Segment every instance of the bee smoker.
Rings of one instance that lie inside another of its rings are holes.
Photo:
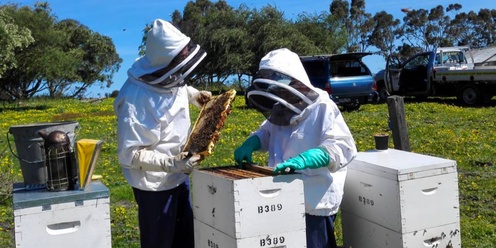
[[[40,130],[38,133],[44,141],[43,148],[45,157],[44,161],[47,171],[47,183],[46,181],[47,190],[52,191],[74,190],[77,184],[77,164],[75,154],[68,135],[61,131],[53,131],[49,133]]]

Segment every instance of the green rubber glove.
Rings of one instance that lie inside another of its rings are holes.
[[[260,150],[261,146],[260,140],[257,135],[252,135],[239,147],[234,151],[234,158],[238,166],[241,167],[244,160],[248,162],[248,163],[252,163],[252,155],[253,151]]]
[[[280,173],[278,172],[284,173],[286,168],[297,170],[302,170],[307,168],[314,169],[322,167],[327,166],[330,160],[329,154],[322,148],[313,148],[315,149],[310,149],[298,155],[297,157],[291,158],[277,165],[274,170],[274,173]]]

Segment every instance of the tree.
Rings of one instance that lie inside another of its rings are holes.
[[[114,73],[119,70],[122,60],[118,55],[111,39],[108,37],[92,31],[82,24],[75,20],[68,19],[57,23],[57,28],[64,31],[68,39],[65,44],[64,49],[65,54],[70,55],[78,59],[71,64],[72,75],[68,75],[64,78],[59,79],[57,83],[60,85],[58,93],[71,97],[82,95],[87,89],[95,83],[100,83],[100,88],[110,87],[113,82],[112,79]]]
[[[214,77],[217,83],[222,83],[230,76],[237,75],[240,85],[242,76],[253,77],[257,72],[260,59],[272,50],[285,47],[301,54],[313,53],[320,50],[325,51],[330,48],[335,50],[336,45],[328,45],[333,42],[338,43],[329,36],[321,42],[318,38],[312,39],[303,33],[309,31],[303,27],[310,27],[312,18],[304,19],[298,24],[289,21],[284,18],[284,13],[269,4],[260,10],[248,9],[245,4],[234,10],[224,1],[219,1],[214,4],[206,0],[199,0],[195,2],[189,2],[184,9],[182,18],[175,10],[173,17],[173,24],[180,24],[180,30],[200,44],[209,54],[199,68],[195,72],[198,78],[206,78],[206,83],[214,84]],[[319,24],[312,28],[311,33],[334,34],[323,29],[329,25],[325,22],[325,18],[321,18]]]
[[[333,0],[330,6],[330,11],[333,16],[335,16],[336,20],[340,20],[342,24],[346,29],[347,33],[347,43],[346,48],[347,52],[364,52],[369,45],[367,41],[373,28],[374,23],[371,14],[365,12],[365,0],[351,0],[351,5],[345,0]]]
[[[297,30],[309,40],[313,46],[309,46],[303,51],[301,51],[303,55],[314,54],[334,54],[341,53],[346,44],[347,40],[346,30],[342,26],[336,17],[327,12],[322,12],[319,14],[309,14],[305,13],[298,15],[298,19],[295,23]]]
[[[17,61],[15,55],[15,51],[19,49],[19,50],[24,48],[33,42],[34,40],[29,29],[23,27],[19,27],[9,15],[4,11],[4,7],[0,7],[0,79],[3,73],[8,69],[17,67]]]
[[[395,53],[401,61],[403,61],[414,55],[418,53],[424,52],[423,48],[419,47],[411,46],[411,45],[407,43],[403,43],[403,44],[398,46],[397,48],[397,52]]]
[[[349,7],[349,3],[345,0],[333,0],[330,5],[329,10],[332,15],[337,19],[335,20],[340,20],[342,21],[341,25],[346,25],[346,19],[348,19]]]
[[[369,36],[372,31],[374,23],[371,14],[365,12],[365,0],[351,0],[350,17],[350,21],[347,28],[348,29],[349,39],[350,43],[348,51],[351,52],[365,52],[368,46],[368,42],[367,41]]]
[[[447,35],[447,31],[451,18],[446,15],[442,6],[439,5],[429,11],[422,9],[408,11],[406,16],[403,18],[405,30],[404,31],[403,42],[415,47],[421,47],[426,51],[434,49],[435,47],[444,46],[452,46],[454,42],[453,38]]]
[[[290,22],[284,18],[284,13],[271,5],[268,5],[263,7],[260,11],[253,10],[247,24],[249,28],[249,32],[251,39],[250,48],[255,54],[249,70],[250,72],[250,76],[255,76],[258,69],[260,60],[270,51],[281,48],[287,48],[299,54],[305,54],[317,50],[313,42],[300,32],[298,30],[292,22]]]
[[[478,48],[487,46],[496,43],[496,10],[482,9],[478,13],[476,17],[475,16],[471,19],[475,24],[475,29],[473,30],[475,38],[471,45]]]
[[[38,92],[46,89],[43,84],[43,74],[49,74],[50,67],[59,61],[53,55],[57,53],[57,44],[60,44],[63,34],[53,29],[55,17],[50,14],[50,10],[47,4],[36,3],[34,10],[28,7],[19,7],[16,5],[10,5],[4,6],[4,10],[8,13],[18,25],[31,31],[31,34],[35,41],[27,47],[21,51],[16,51],[16,55],[18,66],[4,72],[3,77],[0,79],[2,88],[6,94],[10,96],[12,100],[29,98]]]
[[[251,40],[247,25],[247,20],[250,14],[249,10],[243,6],[236,10],[228,7],[217,8],[206,16],[206,21],[202,36],[204,36],[205,46],[213,56],[209,56],[208,61],[208,65],[212,74],[217,75],[219,79],[226,79],[231,75],[237,75],[240,88],[243,88],[242,81],[242,76],[246,75],[253,60],[254,54],[250,49],[250,44]]]
[[[473,31],[475,28],[475,24],[468,20],[472,19],[475,14],[474,11],[468,14],[463,12],[461,13],[457,13],[450,23],[447,29],[447,35],[449,35],[455,39],[454,44],[457,45],[472,45],[471,42],[475,39]],[[458,4],[450,4],[446,10],[447,12],[456,11],[456,12],[462,8],[462,6]],[[469,15],[471,16],[469,19]]]
[[[22,99],[29,98],[40,92],[47,90],[51,96],[81,96],[90,85],[99,82],[110,86],[113,73],[118,70],[121,61],[110,38],[90,31],[86,27],[73,20],[66,20],[59,22],[52,13],[48,3],[36,3],[33,9],[26,6],[8,5],[3,7],[19,26],[30,30],[35,41],[24,49],[16,51],[15,55],[17,60],[18,67],[7,70],[0,80],[2,90],[13,99]]]
[[[191,37],[193,41],[201,45],[203,49],[205,49],[209,55],[203,60],[201,66],[195,70],[195,76],[200,82],[203,81],[208,84],[213,84],[214,77],[218,76],[222,77],[222,75],[214,75],[216,65],[212,64],[211,60],[212,54],[208,48],[207,38],[205,34],[209,31],[206,30],[206,16],[216,10],[213,3],[208,0],[196,0],[196,2],[191,1],[187,3],[183,11],[183,15],[181,20],[175,20],[175,24],[181,24],[178,27],[183,33]]]
[[[471,10],[468,14],[464,12],[457,14],[451,22],[448,29],[449,36],[455,37],[455,44],[460,45],[465,45],[477,48],[485,47],[494,44],[496,41],[496,10],[482,9],[477,13]],[[459,8],[461,8],[460,4]]]
[[[373,46],[377,47],[379,49],[379,53],[386,59],[390,55],[394,53],[396,47],[395,42],[397,37],[401,35],[400,20],[398,19],[394,19],[392,15],[384,11],[375,14],[373,18],[374,24],[373,30],[368,38],[368,43]]]

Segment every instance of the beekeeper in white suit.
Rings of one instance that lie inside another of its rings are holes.
[[[254,80],[252,89],[247,92],[247,98],[256,109],[264,114],[267,118],[260,126],[234,153],[236,164],[241,165],[243,161],[252,162],[252,152],[257,151],[268,151],[268,166],[274,167],[274,173],[285,173],[290,170],[295,170],[303,176],[305,200],[307,247],[312,248],[336,247],[334,231],[334,221],[342,199],[344,183],[346,175],[346,165],[356,156],[357,150],[352,135],[337,106],[324,91],[312,86],[301,62],[298,55],[285,48],[272,51],[261,59],[258,72]]]
[[[138,213],[141,247],[159,247],[163,248],[182,247],[194,247],[193,217],[190,198],[190,185],[188,175],[199,161],[200,155],[189,156],[182,151],[190,131],[191,123],[189,109],[190,103],[200,107],[211,98],[211,92],[199,91],[185,84],[185,79],[206,55],[204,51],[170,23],[163,20],[156,19],[147,34],[145,55],[137,59],[128,71],[128,78],[114,102],[114,108],[117,118],[118,158],[125,178],[132,187],[138,207]]]

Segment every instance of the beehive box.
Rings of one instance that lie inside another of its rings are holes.
[[[361,217],[356,216],[346,212],[342,212],[342,216],[343,238],[344,248],[397,248],[401,247],[406,248],[432,247],[445,248],[461,248],[460,222],[451,223],[430,228],[423,228],[415,231],[402,233],[396,232]]]
[[[459,233],[459,214],[458,181],[455,161],[436,157],[397,150],[391,149],[384,151],[376,151],[360,152],[357,156],[348,166],[348,172],[344,190],[344,197],[341,205],[344,240],[350,241],[359,233],[368,235],[362,237],[364,244],[384,241],[385,236],[373,234],[383,228],[391,231],[390,236],[404,241],[410,234],[428,231],[436,232],[441,229],[445,235],[456,229]],[[424,247],[412,245],[407,247]],[[450,230],[441,228],[448,226]],[[352,246],[356,248],[368,246]],[[419,240],[413,241],[418,245]],[[372,240],[377,237],[380,240]]]
[[[303,184],[299,174],[269,176],[243,170],[233,167],[222,167],[194,171],[192,177],[193,210],[195,218],[199,221],[235,239],[240,239],[272,234],[305,230],[305,206]]]
[[[342,210],[349,212],[362,217],[389,228],[397,232],[409,232],[423,228],[432,227],[442,224],[455,222],[459,220],[459,212],[456,191],[453,187],[457,186],[455,180],[451,174],[441,175],[435,178],[422,178],[415,180],[411,180],[400,183],[388,183],[376,176],[363,174],[349,169],[348,174],[349,178],[353,177],[361,179],[359,183],[349,187],[345,192],[347,199],[343,201]]]
[[[92,182],[86,190],[77,190],[56,192],[43,190],[28,191],[18,190],[23,187],[19,184],[14,185],[13,203],[14,209],[15,239],[16,247],[27,247],[31,248],[40,247],[59,247],[84,248],[88,247],[103,248],[111,248],[110,216],[109,203],[109,192],[107,188],[99,182]]]
[[[195,220],[195,247],[198,248],[270,248],[306,248],[306,234],[305,230],[281,231],[277,231],[284,223],[283,221],[280,225],[272,224],[274,229],[269,233],[243,238],[235,238],[224,233],[196,219]]]

